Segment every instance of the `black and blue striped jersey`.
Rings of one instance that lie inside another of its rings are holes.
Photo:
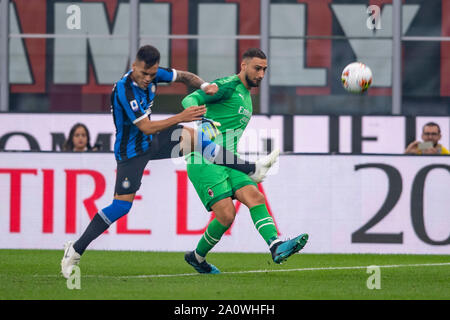
[[[144,153],[149,149],[152,135],[146,135],[134,124],[146,117],[150,118],[154,99],[158,83],[167,83],[175,81],[177,75],[175,69],[158,68],[157,73],[155,78],[144,91],[130,78],[131,70],[115,83],[111,96],[111,110],[113,117],[116,130],[114,149],[115,156],[117,161],[123,161]]]

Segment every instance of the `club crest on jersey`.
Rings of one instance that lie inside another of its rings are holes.
[[[131,185],[130,180],[129,182],[128,178],[124,178],[126,179],[122,182],[122,186],[124,189],[128,189]]]
[[[134,100],[130,102],[130,105],[132,109],[134,112],[138,111],[139,107],[138,102],[135,100]]]
[[[212,189],[209,188],[208,190],[208,194],[211,198],[214,197],[214,191],[213,193]]]

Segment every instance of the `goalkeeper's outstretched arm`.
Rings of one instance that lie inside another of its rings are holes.
[[[191,106],[197,106],[206,105],[210,103],[216,103],[222,99],[224,94],[223,89],[222,91],[220,87],[219,88],[218,92],[213,95],[209,95],[202,90],[201,89],[197,90],[194,92],[185,97],[182,101],[182,105],[185,109]]]

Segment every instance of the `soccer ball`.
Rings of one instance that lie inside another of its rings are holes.
[[[342,73],[341,78],[343,86],[346,90],[352,93],[361,93],[367,90],[370,86],[372,82],[372,73],[369,67],[364,64],[360,62],[351,63],[345,67]]]

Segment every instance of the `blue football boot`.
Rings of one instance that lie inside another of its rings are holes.
[[[186,253],[184,257],[186,262],[192,266],[198,272],[204,274],[218,274],[221,272],[214,265],[210,264],[205,261],[201,262],[201,263],[196,259],[194,251],[191,251]]]
[[[280,264],[287,260],[287,258],[301,250],[306,244],[308,240],[308,234],[302,234],[289,240],[279,242],[274,244],[270,250],[272,254],[272,258],[275,263]]]

